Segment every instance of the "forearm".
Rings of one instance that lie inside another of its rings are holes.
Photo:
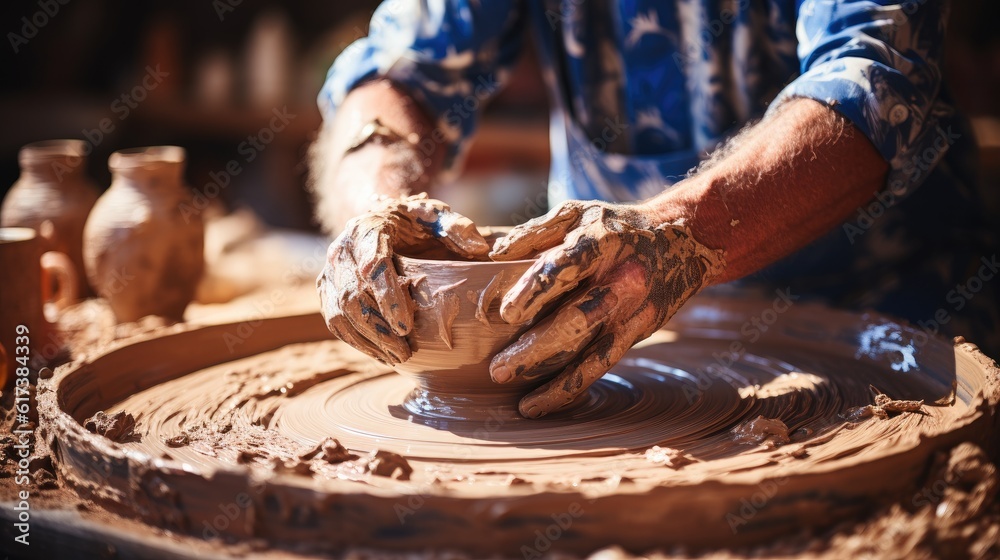
[[[348,219],[371,209],[373,203],[384,197],[396,197],[427,191],[443,166],[445,146],[423,140],[432,137],[433,122],[408,94],[387,81],[381,80],[359,86],[349,94],[339,108],[333,121],[325,124],[310,152],[312,187],[317,197],[318,215],[327,231],[339,231]],[[419,142],[419,147],[409,142],[397,142],[386,145],[372,141],[356,149],[351,149],[363,128],[376,120],[395,133]]]
[[[686,221],[696,239],[708,247],[725,251],[726,269],[714,282],[723,283],[746,276],[798,250],[839,224],[883,187],[888,166],[872,144],[848,121],[829,108],[809,99],[797,99],[787,103],[780,112],[738,136],[724,151],[690,178],[642,204],[658,222]]]

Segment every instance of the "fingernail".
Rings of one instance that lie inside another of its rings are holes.
[[[541,417],[545,415],[545,411],[536,405],[532,405],[526,410],[522,410],[522,415],[527,418],[536,419]]]
[[[495,382],[500,383],[504,383],[510,380],[512,376],[512,373],[510,369],[507,365],[500,365],[495,368],[491,369],[491,376]]]
[[[509,305],[505,305],[501,310],[501,316],[507,323],[512,324],[517,324],[521,322],[522,315],[521,310],[513,306]]]

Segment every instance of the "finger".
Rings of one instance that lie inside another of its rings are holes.
[[[371,295],[365,292],[360,292],[350,297],[342,297],[338,303],[347,319],[361,337],[371,342],[387,355],[391,364],[401,363],[409,359],[411,352],[406,339],[395,334],[390,328],[385,318],[378,309],[377,305]]]
[[[360,242],[360,255],[357,259],[362,290],[372,294],[381,314],[394,334],[404,336],[408,334],[413,324],[414,304],[405,283],[401,281],[395,267],[391,246],[392,237],[390,232],[380,228],[364,235]]]
[[[601,333],[582,355],[580,359],[551,381],[527,395],[519,402],[519,411],[525,418],[538,418],[566,406],[587,390],[595,381],[603,376],[614,364],[618,362],[631,345],[633,338],[626,333],[619,334],[610,331]]]
[[[448,211],[440,213],[439,218],[440,227],[443,233],[441,240],[449,249],[467,258],[478,260],[483,260],[487,258],[491,248],[489,244],[479,232],[472,220],[458,213]]]
[[[438,240],[450,250],[463,257],[475,260],[485,259],[489,253],[490,247],[469,218],[451,210],[447,204],[432,200],[410,205],[404,215],[407,223],[404,227],[410,229],[410,234],[416,239],[429,236]]]
[[[595,287],[578,296],[520,337],[517,341],[497,354],[491,362],[490,372],[493,380],[498,383],[506,383],[517,377],[529,379],[539,377],[563,367],[578,355],[580,351],[592,341],[600,329],[611,316],[619,301],[610,287]]]
[[[328,265],[317,281],[321,303],[321,310],[329,330],[336,336],[346,343],[364,353],[384,363],[389,363],[390,357],[384,352],[380,350],[371,342],[357,335],[339,307],[330,275],[330,265]]]
[[[345,341],[363,339],[376,347],[383,360],[390,363],[399,363],[409,358],[410,351],[405,339],[395,334],[377,306],[373,297],[365,291],[363,282],[354,254],[353,238],[349,235],[341,244],[335,243],[331,248],[327,266],[323,274],[329,279],[326,298],[337,306],[329,312],[328,317],[345,316],[351,328],[340,325]],[[363,343],[348,342],[362,350]]]
[[[357,334],[345,316],[342,314],[332,317],[328,321],[327,325],[330,331],[348,345],[385,364],[392,365],[392,358],[387,354],[371,342]]]
[[[581,281],[592,275],[601,261],[600,257],[604,249],[601,241],[589,229],[575,230],[561,246],[546,251],[521,277],[503,298],[500,311],[501,317],[510,324],[517,324],[525,321],[536,315],[544,305],[576,287]],[[611,239],[608,235],[600,239]]]
[[[576,201],[568,201],[558,206],[546,214],[515,227],[505,236],[499,240],[490,255],[491,259],[499,261],[515,260],[525,258],[542,250],[550,248],[562,242],[569,231],[573,229],[578,223],[583,211],[582,205]]]

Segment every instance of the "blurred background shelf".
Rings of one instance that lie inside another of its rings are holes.
[[[306,183],[306,151],[322,121],[315,100],[331,62],[348,44],[367,33],[368,21],[378,1],[264,0],[173,1],[75,0],[62,6],[26,43],[1,49],[0,99],[0,196],[16,181],[18,147],[33,141],[62,137],[90,139],[94,149],[88,160],[88,173],[105,188],[111,179],[106,167],[107,155],[120,148],[174,143],[188,149],[187,182],[196,190],[204,187],[234,159],[245,165],[219,198],[228,208],[249,207],[271,226],[315,230]],[[529,216],[543,205],[548,162],[547,101],[530,44],[506,88],[487,108],[461,177],[451,187],[454,206],[479,221],[505,225]],[[991,205],[1000,205],[1000,36],[994,26],[1000,15],[1000,4],[990,0],[967,0],[953,3],[944,71],[951,91],[962,110],[972,116],[982,145],[983,179],[993,184]],[[252,162],[239,152],[240,144],[269,124],[274,110],[286,107],[295,117]],[[19,32],[25,18],[40,10],[36,2],[5,2],[0,8],[7,31]],[[141,84],[151,68],[165,75],[126,112],[123,98]],[[109,133],[96,132],[105,118],[114,127]]]

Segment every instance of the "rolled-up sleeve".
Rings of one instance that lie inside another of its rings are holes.
[[[955,111],[941,97],[941,73],[939,65],[943,43],[947,8],[941,0],[909,0],[902,2],[859,0],[801,0],[798,7],[796,30],[801,74],[778,94],[769,111],[774,110],[789,99],[799,97],[811,98],[826,104],[850,119],[870,140],[890,165],[887,185],[897,196],[903,196],[919,186],[955,139],[949,125]]]
[[[516,60],[522,37],[522,8],[520,0],[386,0],[376,10],[371,21],[368,36],[351,44],[332,65],[318,99],[324,118],[330,121],[346,96],[354,87],[372,78],[387,78],[407,90],[436,120],[433,142],[447,144],[446,166],[451,170],[464,151],[475,128],[479,108],[502,87],[509,69]]]

